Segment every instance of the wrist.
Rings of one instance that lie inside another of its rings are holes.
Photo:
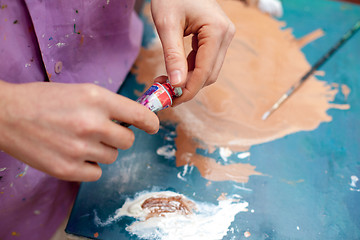
[[[7,109],[8,105],[10,102],[10,98],[12,90],[12,88],[13,84],[6,82],[0,79],[0,110],[1,108],[0,115],[0,121],[3,114],[4,114],[6,109]]]
[[[13,87],[14,84],[8,83],[2,80],[0,80],[0,150],[3,150],[3,148],[7,141],[7,131],[6,131],[10,126],[8,125],[9,121],[9,110],[11,102],[12,91]]]

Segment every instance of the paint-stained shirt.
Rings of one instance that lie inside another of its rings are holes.
[[[94,83],[113,91],[118,89],[136,58],[141,43],[142,25],[133,10],[134,0],[0,0],[0,79],[11,83],[22,83],[38,81],[50,81],[64,83]],[[66,216],[77,192],[78,184],[69,182],[61,181],[30,167],[6,154],[0,150],[0,240],[17,239],[36,240],[49,239]]]

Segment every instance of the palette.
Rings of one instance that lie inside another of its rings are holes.
[[[205,139],[194,136],[196,147],[195,152],[180,150],[179,140],[182,136],[178,126],[184,126],[184,122],[173,120],[171,113],[160,114],[162,125],[158,134],[150,135],[133,128],[136,138],[134,145],[131,149],[119,152],[119,157],[113,165],[102,165],[103,175],[98,182],[82,183],[66,229],[69,234],[96,239],[155,239],[161,235],[164,239],[175,239],[185,232],[189,234],[188,239],[221,239],[360,239],[360,212],[357,208],[360,201],[360,168],[358,144],[360,140],[359,115],[360,77],[360,34],[356,34],[322,69],[326,76],[319,76],[312,83],[325,83],[333,97],[330,104],[343,107],[332,108],[321,114],[327,116],[313,126],[300,130],[292,130],[266,141],[254,142],[246,146],[233,148],[221,143],[216,143],[203,147]],[[360,17],[360,6],[351,4],[329,1],[283,0],[285,15],[281,20],[293,29],[292,34],[299,38],[321,28],[326,35],[301,48],[303,53],[310,64],[316,61]],[[156,228],[156,224],[143,224],[147,217],[135,210],[140,207],[136,203],[139,197],[152,198],[165,198],[174,197],[195,205],[196,209],[187,206],[193,214],[177,214],[176,218],[166,217],[177,221],[161,222],[167,229]],[[193,164],[179,163],[179,152],[190,158],[197,154],[208,164],[216,163],[223,170],[236,166],[244,171],[227,171],[229,178],[214,178],[209,171],[215,168],[201,168]],[[145,91],[145,84],[141,84],[141,72],[134,70],[135,74],[129,74],[127,80],[120,93],[136,100],[139,92]],[[154,36],[153,29],[147,25],[143,44],[147,49]],[[290,102],[272,116],[281,115],[283,110],[285,116],[292,103]],[[265,109],[273,104],[273,99],[263,103]],[[291,99],[295,103],[301,96],[301,91]],[[273,88],[281,93],[288,88],[279,89]],[[203,223],[200,228],[195,222]],[[226,127],[219,125],[220,131]],[[263,112],[259,111],[260,120]]]

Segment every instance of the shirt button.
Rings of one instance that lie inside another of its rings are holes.
[[[54,69],[56,74],[58,74],[62,71],[63,63],[61,61],[57,61],[59,62],[56,62]]]

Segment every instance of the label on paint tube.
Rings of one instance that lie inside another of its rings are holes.
[[[149,109],[154,112],[157,112],[166,108],[172,105],[172,97],[168,91],[159,83],[156,83],[150,87],[150,88],[136,101],[145,106]]]
[[[182,92],[180,87],[174,90],[171,86],[169,82],[168,82],[161,84],[156,82],[140,97],[137,100],[137,102],[143,105],[155,113],[168,107],[172,105],[172,97],[177,96],[181,96]],[[121,125],[125,127],[128,127],[132,125],[127,123],[114,120],[112,120],[116,123]]]

